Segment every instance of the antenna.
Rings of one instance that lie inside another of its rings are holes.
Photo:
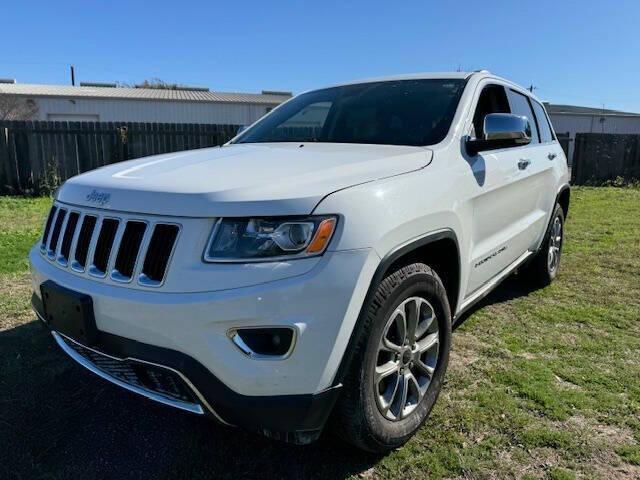
[[[528,89],[532,94],[534,90],[538,88],[538,87],[533,84],[531,84]]]
[[[73,86],[75,86],[75,75],[74,66],[72,65],[70,65],[71,84]]]

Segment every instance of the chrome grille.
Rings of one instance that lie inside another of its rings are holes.
[[[79,212],[71,212],[69,215],[63,238],[59,256],[58,257],[58,261],[63,264],[66,265],[68,262],[69,255],[71,250],[72,241],[75,233],[79,216]]]
[[[55,254],[57,250],[58,243],[63,224],[67,213],[66,209],[59,208],[54,223],[53,229],[50,237],[48,241],[48,254],[51,258],[55,258]]]
[[[87,212],[67,206],[53,205],[46,222],[41,247],[42,255],[64,268],[70,267],[76,273],[85,273],[96,278],[109,278],[117,282],[126,283],[136,280],[139,285],[150,287],[159,287],[165,279],[170,259],[175,246],[180,229],[178,225],[164,222],[150,222],[144,219],[126,218],[110,214],[101,215],[93,211]]]
[[[93,263],[89,271],[93,275],[101,277],[106,275],[109,260],[120,221],[112,218],[105,218],[102,222],[95,249],[93,259]]]

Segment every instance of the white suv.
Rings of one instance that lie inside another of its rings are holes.
[[[542,104],[529,91],[485,71],[470,73],[421,74],[363,81],[304,93],[283,104],[222,147],[167,154],[104,167],[69,180],[59,189],[39,243],[30,251],[34,308],[62,349],[80,364],[111,382],[165,404],[259,432],[270,437],[302,444],[315,440],[328,422],[353,444],[370,451],[386,451],[408,440],[428,415],[441,388],[449,354],[452,322],[518,267],[539,284],[548,284],[557,274],[569,201],[568,168]]]

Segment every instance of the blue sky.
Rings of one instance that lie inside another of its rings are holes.
[[[61,1],[13,1],[2,5],[2,48],[0,52],[0,77],[17,78],[20,83],[69,83],[68,64],[75,64],[77,80],[136,82],[155,77],[171,82],[205,86],[222,91],[257,91],[264,89],[301,91],[346,80],[399,73],[486,68],[526,86],[534,83],[538,96],[551,102],[612,108],[640,112],[640,0],[614,1],[489,1],[330,1],[170,1]]]

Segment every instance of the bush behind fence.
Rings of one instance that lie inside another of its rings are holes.
[[[1,121],[0,126],[0,194],[48,194],[66,179],[83,172],[109,164],[150,155],[221,145],[233,137],[238,130],[239,125],[133,123],[120,122],[61,122],[39,121]]]

